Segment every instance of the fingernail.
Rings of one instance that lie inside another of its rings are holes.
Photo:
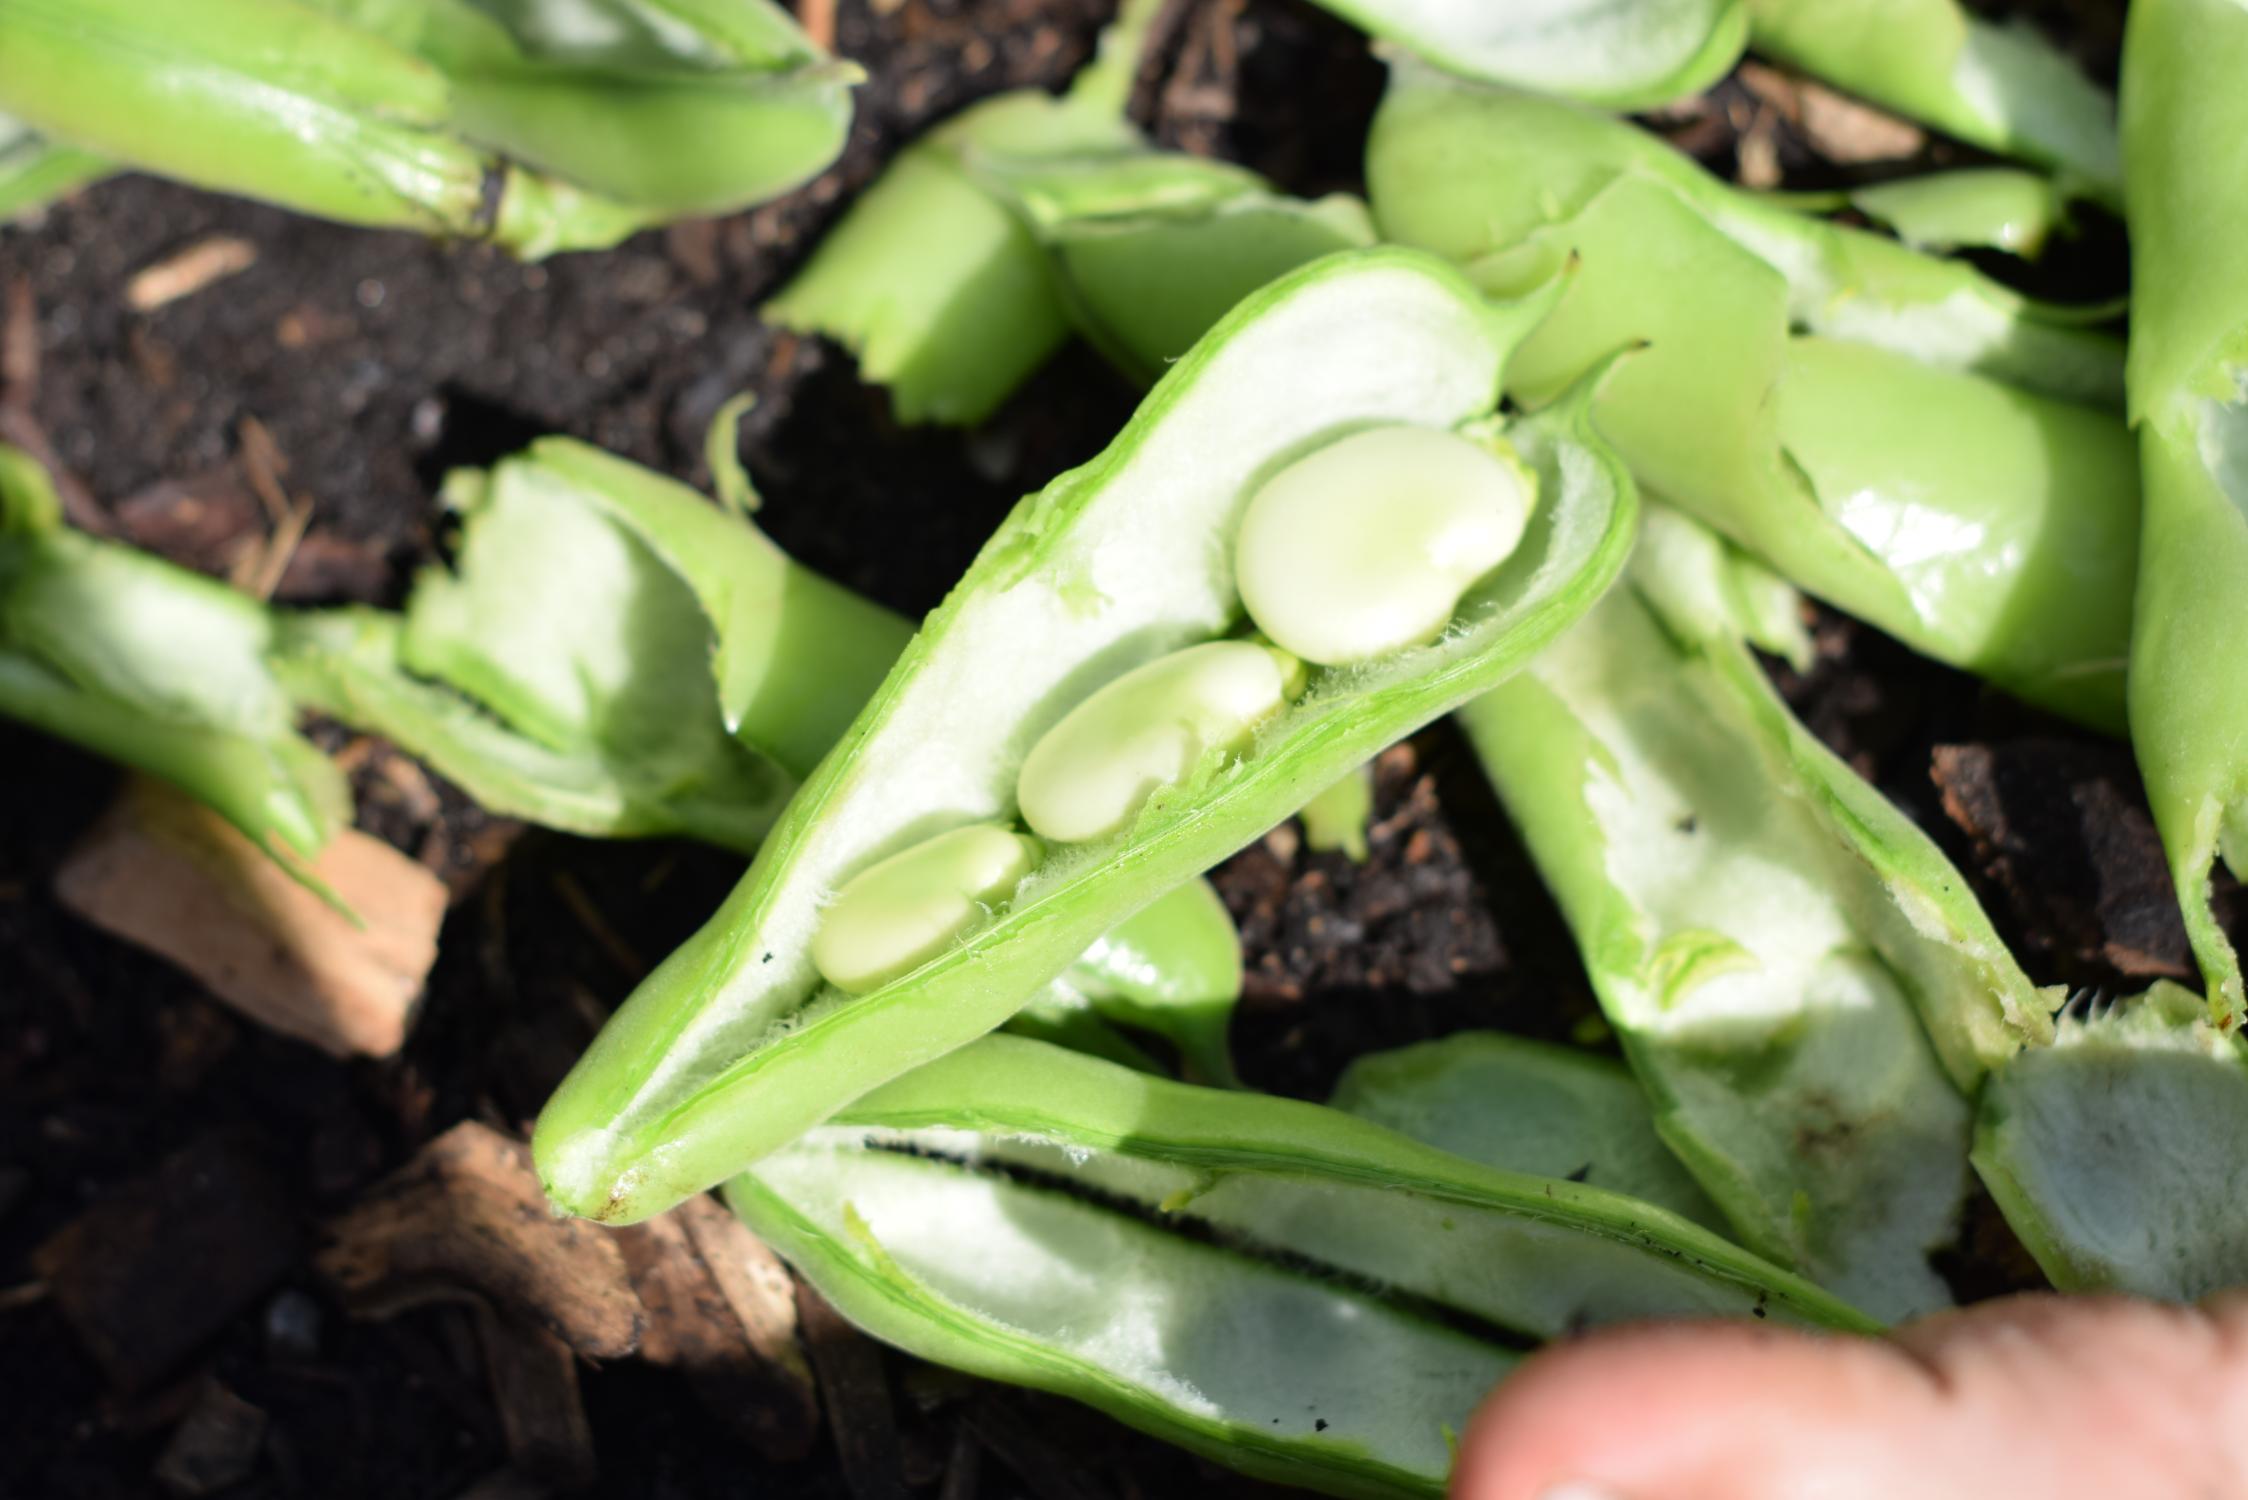
[[[1622,1496],[1603,1485],[1584,1480],[1570,1480],[1551,1486],[1540,1492],[1536,1500],[1623,1500]]]

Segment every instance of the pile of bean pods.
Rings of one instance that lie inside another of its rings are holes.
[[[715,1188],[850,1319],[923,1358],[1070,1395],[1242,1471],[1348,1495],[1440,1492],[1467,1412],[1536,1341],[1615,1318],[1720,1314],[1864,1331],[1950,1302],[1938,1265],[1977,1177],[2056,1287],[2186,1298],[2248,1280],[2248,995],[2213,903],[2217,865],[2248,878],[2248,63],[2240,0],[2132,0],[2117,103],[2039,36],[1936,0],[1321,0],[1377,39],[1391,79],[1367,145],[1366,196],[1300,201],[1237,166],[1159,148],[1127,112],[1159,5],[1130,0],[1070,88],[985,99],[910,146],[851,204],[765,311],[848,346],[903,421],[978,422],[1077,335],[1148,393],[1105,450],[1020,503],[929,617],[908,623],[797,564],[758,531],[728,409],[712,432],[719,501],[559,437],[446,483],[455,544],[397,609],[279,610],[64,523],[47,474],[0,447],[0,708],[200,796],[300,876],[351,810],[342,775],[299,730],[311,710],[392,739],[496,811],[589,836],[685,835],[755,856],[732,897],[621,1006],[538,1118],[533,1153],[559,1210],[624,1225]],[[841,148],[854,76],[763,0],[0,0],[0,217],[124,165],[333,217],[555,252],[769,196],[817,172]],[[1224,1040],[1243,955],[1205,872],[1297,812],[1323,845],[1362,843],[1371,757],[1455,713],[1574,935],[1623,1060],[1478,1032],[1359,1061],[1325,1106],[1240,1090]],[[2136,750],[2207,993],[2172,984],[2086,1006],[2031,979],[1933,840],[1793,718],[1757,654],[1807,661],[1806,595]],[[1721,180],[1628,117],[1712,84],[1748,50],[2014,162],[1818,195],[1757,192]],[[2135,260],[2128,309],[2037,301],[2004,268],[2096,214],[2122,214]]]

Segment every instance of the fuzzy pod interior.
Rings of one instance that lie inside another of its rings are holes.
[[[2024,1052],[1994,1075],[1981,1100],[1973,1161],[2006,1218],[2056,1287],[2066,1291],[2112,1291],[2185,1303],[2248,1282],[2248,1166],[2237,1146],[2248,1134],[2248,1048],[2211,1024],[2197,995],[2166,982],[2120,1005],[2098,1001],[2064,1018],[2055,1045]]]

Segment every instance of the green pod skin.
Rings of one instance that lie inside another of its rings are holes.
[[[2113,363],[2081,331],[2038,321],[1983,295],[1973,272],[1737,194],[1633,128],[1559,104],[1400,70],[1375,125],[1367,171],[1384,233],[1464,262],[1487,291],[1503,297],[1573,261],[1577,270],[1553,317],[1521,349],[1509,390],[1534,405],[1594,362],[1639,344],[1601,390],[1599,425],[1646,485],[1756,554],[1792,582],[1942,660],[1978,673],[2025,698],[2103,728],[2120,726],[2138,522],[2136,458],[2122,423],[2069,399],[2104,391]],[[1854,283],[1850,267],[1899,272]]]
[[[1347,1496],[1437,1495],[1451,1464],[1450,1436],[1515,1359],[1514,1338],[1549,1338],[1591,1324],[1648,1316],[1721,1315],[1860,1332],[1875,1325],[1845,1305],[1671,1213],[1601,1189],[1483,1168],[1320,1105],[1173,1084],[1012,1037],[989,1037],[897,1081],[733,1181],[727,1195],[737,1211],[848,1316],[879,1337],[955,1368],[1065,1394],[1243,1472]],[[1472,1333],[1431,1321],[1430,1310],[1470,1321]]]
[[[2123,75],[2123,130],[2130,177],[2128,216],[2134,263],[2129,389],[2146,490],[2130,673],[2130,728],[2214,1018],[2237,1027],[2248,1007],[2241,962],[2211,909],[2211,867],[2220,858],[2248,878],[2248,694],[2241,665],[2248,660],[2248,275],[2238,261],[2248,228],[2248,107],[2240,83],[2248,73],[2248,10],[2216,0],[2143,0],[2128,18]]]
[[[2049,1006],[2021,974],[1958,875],[1924,834],[1793,720],[1738,637],[1723,581],[1724,545],[1682,517],[1653,510],[1631,582],[1521,676],[1462,711],[1462,722],[1575,933],[1601,1003],[1655,1106],[1658,1129],[1750,1246],[1882,1317],[1904,1317],[1950,1300],[1925,1257],[1953,1237],[1968,1167],[1968,1093],[2020,1046],[2050,1037]]]
[[[0,711],[173,784],[214,809],[314,890],[329,894],[304,868],[351,815],[343,773],[294,729],[294,707],[266,664],[272,626],[265,609],[247,596],[137,550],[88,537],[65,526],[50,481],[29,455],[0,444]]]
[[[1747,0],[1750,44],[1756,51],[1984,149],[2036,163],[2058,172],[2064,189],[2121,208],[2123,175],[2113,98],[2047,40],[2025,26],[2002,25],[1973,16],[1956,0]]]
[[[1229,534],[1258,479],[1305,450],[1384,421],[1452,428],[1489,417],[1508,350],[1551,299],[1496,309],[1440,261],[1389,248],[1329,257],[1251,296],[1174,367],[1107,451],[1021,504],[917,636],[864,713],[795,798],[727,906],[655,972],[610,1023],[541,1115],[533,1147],[551,1198],[570,1212],[618,1223],[641,1219],[721,1180],[870,1089],[1000,1025],[1107,930],[1262,834],[1357,763],[1510,673],[1592,603],[1622,565],[1637,510],[1627,475],[1591,437],[1583,402],[1566,402],[1505,434],[1540,479],[1541,502],[1521,549],[1469,594],[1443,640],[1373,663],[1318,675],[1238,759],[1207,765],[1152,798],[1122,835],[1052,853],[1004,912],[942,958],[851,1001],[819,987],[807,953],[822,901],[858,868],[951,826],[1007,819],[1022,755],[1078,698],[1139,663],[1234,630],[1242,615],[1229,564]]]
[[[1646,1202],[1722,1234],[1728,1232],[1723,1216],[1661,1139],[1646,1098],[1626,1066],[1600,1055],[1495,1032],[1461,1032],[1436,1040],[1359,1057],[1344,1071],[1328,1105],[1456,1156],[1500,1171],[1579,1182]]]
[[[1651,109],[1695,93],[1719,81],[1738,60],[1747,42],[1750,6],[1742,0],[1552,0],[1495,4],[1485,0],[1316,0],[1323,7],[1380,40],[1394,44],[1451,73],[1488,82],[1535,89],[1617,112]]]
[[[1398,62],[1368,143],[1367,177],[1376,219],[1384,238],[1425,247],[1492,277],[1510,277],[1535,247],[1557,258],[1569,247],[1543,243],[1625,179],[1640,179],[1673,195],[1711,233],[1777,273],[1784,328],[1889,348],[1932,366],[1986,375],[2041,394],[2092,404],[2121,406],[2124,351],[2120,340],[2082,325],[2113,317],[2112,307],[2051,304],[2024,297],[1963,263],[1923,254],[1877,233],[1819,219],[1793,206],[1802,201],[1751,192],[1725,182],[1667,143],[1629,123],[1541,95],[1450,79],[1407,61]],[[1706,277],[1722,274],[1717,255],[1705,250],[1693,270]]]
[[[2010,1225],[2055,1285],[2065,1291],[2109,1291],[2186,1302],[2248,1283],[2248,1170],[2238,1146],[2248,1135],[2248,1048],[2210,1024],[2200,996],[2165,982],[2122,1007],[2064,1019],[2056,1046],[2024,1052],[1993,1078],[1982,1099],[1973,1160]]]
[[[1156,4],[1133,0],[1104,37],[1100,54],[1061,97],[1021,90],[978,103],[906,148],[829,232],[801,271],[761,311],[771,323],[837,339],[856,354],[862,378],[889,389],[899,421],[971,425],[989,416],[1076,331],[1130,379],[1150,385],[1240,298],[1286,271],[1336,250],[1370,245],[1375,240],[1362,204],[1340,195],[1309,203],[1280,195],[1252,173],[1227,163],[1155,149],[1124,117],[1131,81]]]
[[[644,61],[545,60],[528,53],[482,11],[448,0],[406,8],[301,0],[189,0],[153,7],[131,0],[5,0],[0,5],[0,108],[60,142],[207,188],[246,195],[340,222],[494,241],[524,257],[612,244],[637,229],[679,214],[737,206],[805,179],[832,158],[847,127],[846,75],[821,62],[657,67]],[[686,129],[726,150],[679,152],[670,130]]]
[[[1341,852],[1354,863],[1363,863],[1370,855],[1369,831],[1374,809],[1374,767],[1368,762],[1329,786],[1298,810],[1306,846],[1320,852]]]

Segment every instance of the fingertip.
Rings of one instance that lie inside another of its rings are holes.
[[[1617,1328],[1535,1354],[1485,1401],[1467,1427],[1451,1489],[1455,1500],[1682,1500],[1704,1494],[1702,1476],[1726,1472],[1744,1443],[1772,1444],[1771,1422],[1785,1407],[1800,1417],[1806,1390],[1815,1397],[1835,1384],[1834,1340],[1797,1332],[1728,1323],[1672,1323]]]

